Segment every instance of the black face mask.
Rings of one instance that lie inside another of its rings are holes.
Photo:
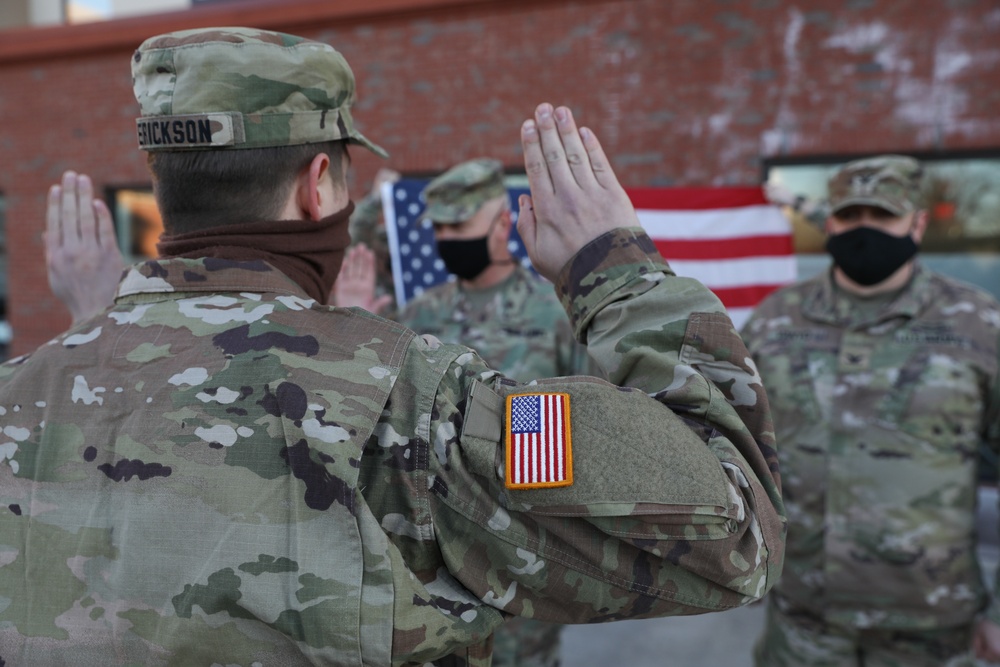
[[[831,255],[836,266],[840,268],[846,276],[859,285],[868,286],[877,284],[888,278],[916,254],[918,247],[910,235],[900,237],[894,236],[870,227],[861,226],[852,230],[831,236],[827,240],[826,249]]]
[[[472,280],[479,276],[491,263],[488,245],[489,234],[474,239],[454,240],[440,240],[436,242],[438,253],[449,272],[465,280]]]

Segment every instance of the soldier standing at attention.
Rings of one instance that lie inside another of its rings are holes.
[[[830,272],[776,292],[759,305],[743,332],[771,398],[789,518],[788,555],[783,577],[770,596],[767,625],[755,654],[760,667],[854,666],[859,667],[956,667],[974,664],[969,648],[981,659],[1000,660],[1000,606],[984,588],[977,558],[975,521],[980,444],[1000,445],[1000,380],[998,376],[1000,304],[982,291],[927,270],[914,258],[929,219],[920,205],[921,164],[905,156],[884,156],[847,163],[829,182],[828,250],[834,263]]]
[[[520,230],[535,268],[553,281],[577,334],[610,378],[553,379],[525,386],[493,370],[471,349],[425,337],[361,309],[324,306],[348,242],[347,144],[381,151],[357,130],[350,113],[355,81],[345,59],[329,45],[248,27],[175,32],[144,41],[132,58],[134,88],[143,114],[137,123],[165,226],[158,259],[129,267],[112,302],[34,353],[0,366],[0,662],[13,665],[209,665],[488,665],[492,633],[511,615],[574,623],[717,611],[759,600],[781,573],[784,522],[770,414],[758,373],[721,303],[700,282],[675,276],[646,236],[593,131],[578,128],[568,108],[541,104],[520,131],[532,196],[521,198]],[[71,172],[50,192],[47,236],[52,262],[66,243],[79,250],[107,242],[107,209],[93,204],[91,182]],[[92,281],[54,265],[57,290],[69,299]]]
[[[508,246],[513,226],[510,204],[503,178],[502,163],[492,159],[475,159],[458,165],[431,181],[422,192],[427,206],[422,216],[433,223],[436,246],[446,268],[457,280],[431,287],[408,303],[398,319],[401,323],[422,334],[431,334],[443,341],[471,346],[492,366],[510,377],[522,382],[540,378],[591,373],[586,349],[575,340],[570,323],[551,285],[536,278],[513,257]]]

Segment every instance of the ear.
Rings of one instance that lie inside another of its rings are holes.
[[[332,195],[329,188],[324,189],[324,180],[329,178],[330,157],[325,153],[319,153],[312,160],[306,169],[301,172],[297,180],[297,203],[305,218],[315,221],[321,220],[324,216],[324,212],[330,203],[326,200]]]
[[[929,215],[927,210],[918,210],[914,215],[914,219],[913,228],[910,235],[919,246],[929,223]]]
[[[498,217],[490,234],[488,241],[491,259],[495,261],[500,261],[510,256],[508,245],[512,228],[512,216],[509,207],[505,212]]]
[[[512,218],[512,213],[509,207],[500,217],[497,222],[497,226],[501,229],[504,242],[505,244],[510,236],[513,225]]]

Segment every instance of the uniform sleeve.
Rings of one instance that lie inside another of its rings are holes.
[[[427,481],[435,536],[449,572],[478,599],[504,612],[569,624],[723,610],[761,598],[779,576],[783,557],[784,519],[771,422],[765,394],[754,365],[720,302],[699,282],[674,276],[641,229],[619,229],[592,242],[568,264],[556,286],[579,340],[584,343],[610,382],[592,378],[556,378],[522,386],[489,370],[474,352],[458,356],[444,375],[437,394],[429,431],[436,456]],[[548,488],[508,488],[506,439],[511,429],[506,397],[540,392],[566,395],[572,450],[572,484]]]
[[[578,342],[575,337],[569,321],[561,317],[556,324],[557,364],[557,375],[564,376],[578,375],[601,376],[602,374],[599,368],[589,355],[585,346]]]

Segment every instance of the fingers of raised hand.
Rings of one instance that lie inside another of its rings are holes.
[[[532,193],[551,193],[553,188],[547,165],[543,156],[537,124],[534,119],[528,119],[522,124],[521,133],[522,147],[526,173]]]
[[[583,127],[579,133],[588,157],[592,173],[598,184],[607,189],[621,189],[616,176],[601,145],[596,136],[589,128]]]
[[[63,241],[63,233],[61,223],[61,215],[62,189],[61,185],[52,185],[49,190],[48,194],[46,210],[46,224],[45,243],[47,252],[50,252],[61,245]]]
[[[61,198],[58,224],[61,230],[63,245],[74,244],[79,240],[79,222],[78,175],[72,171],[68,171],[63,174],[61,185]]]
[[[79,232],[79,241],[85,245],[96,245],[97,241],[93,191],[91,179],[83,173],[77,176],[77,204],[78,224],[73,226],[77,227]]]
[[[575,122],[571,110],[566,107],[557,107],[554,112],[556,124],[565,154],[565,158],[575,182],[582,187],[592,187],[595,183],[595,175],[590,162],[590,158]]]
[[[358,262],[358,258],[361,246],[357,245],[352,247],[348,250],[341,267],[340,274],[337,280],[350,280],[354,275],[356,271],[356,267]]]
[[[374,280],[374,253],[365,246],[361,245],[357,256],[356,271],[359,277],[369,280]]]
[[[549,103],[543,103],[536,108],[535,119],[539,134],[542,154],[555,191],[560,191],[574,184],[575,179],[567,158],[567,153],[560,130],[557,126],[555,109]],[[576,156],[578,160],[580,156],[578,152]]]

